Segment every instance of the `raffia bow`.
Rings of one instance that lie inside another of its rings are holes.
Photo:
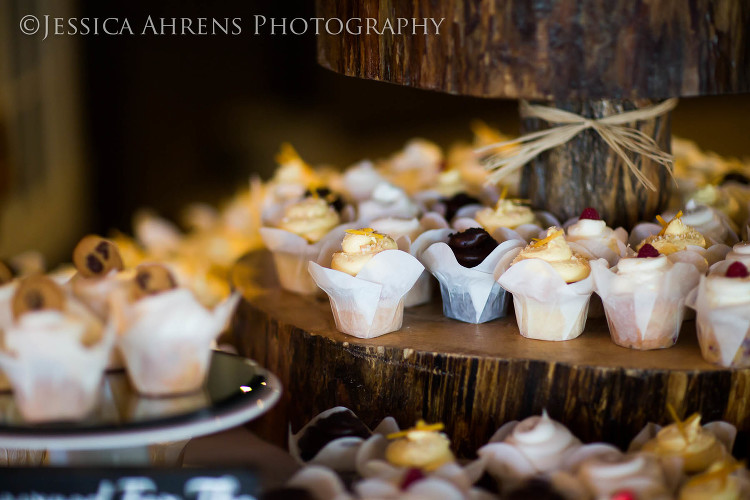
[[[598,119],[586,118],[575,113],[555,108],[530,104],[526,101],[521,101],[521,116],[525,118],[539,118],[557,126],[531,133],[516,139],[486,146],[475,151],[480,154],[499,148],[506,147],[504,151],[494,155],[487,160],[486,169],[492,172],[488,181],[496,183],[520,168],[542,152],[554,148],[567,142],[584,130],[593,128],[601,137],[622,159],[639,181],[649,189],[656,190],[656,186],[640,171],[626,151],[644,156],[665,167],[673,177],[673,156],[661,150],[654,140],[639,130],[626,126],[631,122],[650,120],[674,109],[678,102],[678,98],[672,98],[656,105]]]

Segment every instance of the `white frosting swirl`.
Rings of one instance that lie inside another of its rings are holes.
[[[583,464],[579,471],[579,477],[583,483],[595,497],[609,498],[613,494],[619,491],[626,490],[632,491],[637,498],[642,499],[669,497],[669,492],[662,469],[653,457],[640,454],[625,456],[612,456],[600,457]]]
[[[418,219],[414,218],[409,219],[390,217],[378,219],[370,223],[370,226],[378,232],[385,234],[396,240],[402,236],[408,236],[413,243],[417,236],[422,233],[422,228]]]
[[[511,434],[505,441],[518,449],[539,472],[546,472],[558,468],[567,453],[580,446],[580,441],[562,424],[553,420],[544,412],[542,416],[529,417],[516,425]]]

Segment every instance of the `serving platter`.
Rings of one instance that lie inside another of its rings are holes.
[[[214,351],[206,383],[200,392],[170,397],[147,397],[139,395],[131,385],[124,370],[106,374],[98,407],[90,416],[81,421],[38,424],[25,422],[20,414],[10,393],[0,395],[0,447],[35,450],[49,450],[52,461],[59,457],[72,457],[68,451],[79,452],[99,450],[96,456],[105,462],[107,454],[131,457],[125,462],[132,463],[135,457],[148,456],[147,445],[180,441],[228,429],[252,420],[266,412],[278,401],[282,391],[278,378],[252,360],[224,352]],[[122,453],[126,448],[130,453]]]

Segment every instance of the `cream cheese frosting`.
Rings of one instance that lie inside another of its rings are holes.
[[[566,453],[580,446],[580,442],[564,425],[551,419],[545,411],[541,416],[530,417],[518,423],[505,441],[519,450],[539,472],[551,471],[559,467]]]
[[[547,230],[547,237],[541,240],[532,243],[525,247],[513,261],[511,265],[526,259],[540,259],[548,262],[567,283],[573,283],[584,279],[590,274],[590,266],[586,258],[573,252],[565,239],[563,230],[553,226]]]
[[[695,414],[683,422],[679,421],[663,428],[659,431],[656,437],[644,444],[642,450],[655,453],[656,455],[668,457],[676,456],[683,458],[683,469],[687,472],[700,472],[707,469],[711,464],[723,458],[726,453],[722,444],[714,434],[700,425],[701,418],[699,414]]]
[[[517,200],[501,198],[494,208],[487,207],[480,210],[476,213],[475,218],[480,225],[481,225],[491,234],[497,229],[501,227],[512,229],[524,224],[535,224],[538,222],[534,213],[528,206],[522,204]]]
[[[340,218],[336,210],[327,203],[324,199],[312,196],[304,199],[287,207],[283,217],[278,226],[279,228],[293,233],[305,238],[308,242],[313,243],[317,242],[334,227],[340,223]]]
[[[746,304],[750,304],[750,277],[743,278],[735,277],[727,277],[719,275],[710,275],[705,279],[706,293],[710,307],[726,307]]]
[[[632,257],[620,259],[616,267],[616,275],[629,278],[626,280],[616,280],[615,287],[614,293],[631,293],[636,290],[641,289],[656,290],[663,274],[673,268],[673,264],[664,254],[657,257],[644,258]]]
[[[649,236],[639,244],[636,250],[640,249],[644,244],[648,243],[655,247],[662,254],[668,255],[685,249],[689,246],[697,246],[703,248],[707,248],[707,242],[703,235],[693,228],[683,223],[681,219],[681,213],[668,223],[665,224],[661,232],[657,235]]]
[[[376,254],[386,250],[391,250],[398,249],[397,245],[393,239],[385,234],[379,233],[370,228],[355,230],[348,230],[342,241],[342,251],[333,254],[331,268],[355,276]]]

